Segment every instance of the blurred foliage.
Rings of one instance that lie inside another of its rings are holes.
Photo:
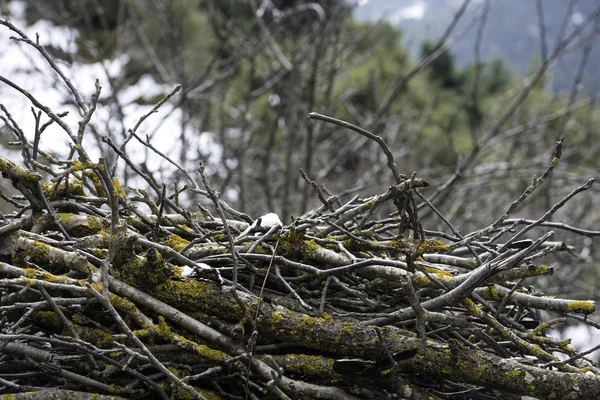
[[[581,144],[597,133],[598,113],[594,104],[547,120],[543,134],[525,129],[523,134],[495,141],[511,145],[491,148],[478,143],[492,127],[501,133],[568,107],[568,98],[550,95],[545,89],[547,82],[542,78],[509,118],[501,121],[502,114],[510,109],[524,84],[499,57],[458,68],[451,52],[445,49],[425,70],[411,78],[383,112],[382,104],[391,90],[415,65],[401,45],[401,31],[386,23],[359,23],[352,19],[352,7],[342,0],[328,0],[313,6],[309,1],[273,1],[271,7],[260,9],[262,2],[233,0],[213,1],[177,0],[172,1],[42,0],[27,2],[29,21],[44,18],[76,28],[80,33],[79,57],[88,63],[125,54],[129,59],[122,85],[133,83],[144,74],[151,74],[157,82],[183,83],[181,106],[187,116],[182,126],[191,125],[201,132],[214,132],[223,148],[222,166],[215,167],[222,179],[221,190],[232,189],[242,198],[267,196],[259,187],[261,168],[268,168],[273,193],[289,192],[291,197],[283,198],[270,205],[283,210],[284,217],[306,210],[308,189],[298,176],[297,169],[302,166],[312,178],[320,175],[334,191],[358,182],[368,189],[389,183],[389,177],[379,174],[363,182],[360,178],[373,173],[375,166],[381,164],[379,149],[372,143],[361,145],[354,134],[329,126],[316,127],[304,118],[307,112],[319,111],[370,129],[375,129],[402,158],[401,168],[405,173],[427,170],[431,179],[443,179],[459,160],[475,150],[476,163],[521,159],[527,160],[549,149],[560,134],[568,132],[575,144]],[[437,42],[425,41],[420,48],[425,58],[436,49]],[[264,202],[249,204],[251,214],[264,212]],[[195,161],[203,155],[193,156],[188,148],[180,157]],[[240,172],[233,166],[246,165],[254,172]],[[580,157],[584,163],[592,163],[593,157],[584,153]],[[280,58],[287,60],[292,67],[287,71]],[[531,73],[541,66],[539,62],[531,65]],[[311,194],[310,203],[317,201]]]

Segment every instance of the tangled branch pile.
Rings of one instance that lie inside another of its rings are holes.
[[[546,331],[566,317],[594,313],[594,303],[547,297],[521,285],[523,279],[552,273],[552,267],[535,264],[538,258],[567,247],[550,241],[551,231],[532,240],[522,238],[578,192],[590,187],[591,181],[570,194],[538,220],[519,228],[524,220],[505,219],[553,169],[560,157],[561,141],[545,173],[494,224],[463,237],[448,223],[451,233],[427,231],[419,225],[416,197],[435,210],[419,191],[427,181],[397,175],[398,183],[382,194],[366,199],[354,198],[342,205],[335,196],[327,198],[314,185],[324,205],[283,226],[272,213],[254,221],[224,204],[199,170],[207,191],[195,187],[213,201],[219,216],[214,216],[205,208],[193,214],[181,208],[158,187],[156,199],[142,191],[128,196],[103,162],[93,164],[79,147],[80,161],[57,162],[65,171],[53,173],[54,183],[43,183],[40,174],[2,158],[0,170],[29,203],[12,202],[21,210],[3,218],[1,250],[5,262],[1,262],[2,318],[0,380],[3,393],[48,390],[77,398],[91,392],[130,398],[316,398],[447,398],[458,392],[469,398],[513,398],[515,393],[543,398],[591,398],[600,391],[599,370],[562,340],[549,336]],[[382,208],[393,205],[394,211],[379,219]],[[540,310],[560,317],[542,321]],[[140,201],[153,211],[148,215],[140,211]],[[40,165],[32,158],[24,159],[26,166]],[[178,212],[166,215],[165,207]]]
[[[326,197],[309,177],[304,175],[323,205],[284,225],[273,213],[255,220],[231,207],[213,190],[201,166],[196,178],[178,166],[190,185],[167,192],[170,182],[160,185],[129,159],[124,147],[134,136],[145,115],[120,146],[103,137],[116,159],[92,161],[82,143],[86,126],[95,112],[101,87],[87,105],[45,50],[7,22],[1,22],[40,52],[69,87],[83,116],[75,133],[65,121],[21,87],[1,76],[0,80],[26,96],[48,119],[47,124],[38,123],[31,142],[3,106],[3,121],[20,146],[24,168],[4,157],[0,158],[0,172],[21,195],[2,197],[18,210],[2,217],[0,229],[0,393],[20,393],[16,398],[176,398],[384,399],[389,398],[428,399],[445,398],[510,399],[525,395],[541,398],[594,398],[600,391],[600,370],[566,341],[551,337],[549,329],[569,318],[583,320],[596,309],[593,302],[554,298],[522,284],[524,279],[552,274],[552,267],[539,264],[551,253],[569,249],[566,244],[548,241],[553,232],[540,233],[535,229],[553,227],[589,236],[600,234],[547,220],[569,200],[592,185],[592,180],[574,190],[537,220],[507,219],[547,177],[559,161],[563,144],[560,140],[548,168],[493,224],[463,236],[419,190],[428,186],[425,180],[400,174],[390,150],[380,137],[344,122],[313,113],[308,117],[342,125],[380,144],[396,182],[384,193],[365,199],[355,197],[342,203],[336,196]],[[60,126],[74,143],[68,159],[59,159],[39,148],[39,138],[51,123]],[[119,158],[152,189],[150,193],[140,189],[124,190],[114,172]],[[449,227],[446,232],[426,230],[419,221],[418,210],[427,207]],[[179,195],[189,190],[207,201],[194,213],[180,206]],[[147,141],[148,148],[163,155]]]

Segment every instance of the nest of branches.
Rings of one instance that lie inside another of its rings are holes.
[[[33,392],[19,396],[67,395],[76,398],[110,395],[125,398],[413,398],[517,398],[520,394],[544,398],[593,398],[600,390],[597,367],[569,344],[548,334],[549,329],[569,318],[582,320],[596,309],[593,302],[547,297],[532,287],[522,287],[523,279],[552,274],[552,267],[535,262],[550,253],[569,249],[565,244],[549,241],[552,231],[536,236],[535,228],[547,225],[547,218],[592,182],[579,187],[535,221],[507,219],[510,213],[540,185],[559,161],[563,141],[557,143],[555,154],[546,171],[491,225],[462,236],[419,190],[429,185],[424,179],[399,175],[391,153],[380,138],[344,122],[343,125],[380,142],[396,181],[386,192],[366,199],[356,197],[342,204],[335,196],[326,197],[310,179],[323,205],[284,225],[274,213],[255,220],[229,207],[210,185],[201,167],[195,190],[212,201],[214,215],[205,207],[194,213],[181,208],[157,186],[154,197],[144,192],[126,194],[104,160],[93,164],[80,146],[76,146],[80,160],[56,163],[64,168],[46,184],[34,168],[39,164],[24,151],[26,169],[2,157],[0,169],[22,196],[9,200],[20,210],[3,218],[0,248],[1,327],[0,384],[2,393]],[[447,224],[447,232],[429,231],[420,225],[418,208],[429,207]],[[311,113],[308,117],[343,124],[328,117]],[[139,202],[147,205],[151,213],[140,212]],[[574,227],[552,224],[578,232]]]
[[[1,216],[0,237],[0,393],[18,393],[14,398],[78,398],[314,399],[456,398],[511,399],[523,395],[552,399],[595,398],[600,391],[600,370],[566,341],[551,336],[551,328],[571,318],[593,324],[584,318],[595,311],[594,302],[548,297],[522,281],[552,274],[552,267],[541,263],[553,253],[570,249],[565,243],[550,242],[553,227],[588,236],[600,234],[547,220],[577,194],[591,187],[592,180],[575,189],[536,220],[508,218],[538,188],[559,162],[563,142],[559,141],[547,169],[491,224],[464,236],[431,204],[443,187],[426,197],[420,191],[429,185],[425,180],[400,174],[390,150],[380,137],[343,121],[311,112],[307,117],[343,126],[377,142],[385,154],[395,182],[383,193],[367,198],[356,197],[345,201],[322,194],[319,185],[303,174],[323,205],[288,223],[271,213],[255,220],[229,206],[211,186],[202,167],[190,174],[137,136],[136,129],[150,114],[144,116],[119,146],[106,137],[102,140],[114,151],[115,161],[92,160],[81,143],[102,91],[99,84],[88,105],[43,48],[5,20],[0,22],[43,55],[71,91],[82,117],[75,132],[63,119],[14,82],[0,78],[29,99],[37,109],[35,138],[31,142],[3,106],[3,121],[21,149],[23,168],[5,157],[0,158],[0,172],[20,194],[2,198],[16,208],[14,213]],[[188,181],[188,187],[169,192],[128,159],[125,144],[135,138],[176,166]],[[67,160],[61,160],[39,148],[41,134],[51,124],[59,125],[74,144]],[[148,191],[123,188],[114,173],[119,159],[147,183]],[[433,232],[422,226],[418,216],[420,208],[430,208],[448,229]],[[184,189],[206,200],[195,213],[181,206],[178,197]],[[151,112],[177,92],[178,87]],[[49,118],[43,125],[41,112]]]

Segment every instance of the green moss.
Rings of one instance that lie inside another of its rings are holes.
[[[313,240],[306,240],[305,239],[304,244],[301,248],[301,256],[306,259],[313,258],[316,250],[323,248],[324,247],[318,244]]]
[[[320,321],[318,320],[321,318],[315,318],[308,315],[302,315],[302,322],[307,325],[312,326],[319,325]]]
[[[70,278],[66,276],[59,276],[43,271],[42,271],[40,275],[40,279],[45,280],[43,281],[54,283],[58,283],[67,281]]]
[[[221,351],[213,349],[203,344],[198,344],[187,339],[177,334],[177,340],[185,344],[187,348],[195,353],[201,357],[207,360],[218,362],[226,360],[229,356],[225,353]]]
[[[187,391],[184,389],[178,386],[176,386],[173,391],[173,393],[172,398],[180,400],[191,400],[195,399],[195,397]],[[194,387],[194,390],[198,391],[198,389]],[[172,369],[172,367],[169,368]]]

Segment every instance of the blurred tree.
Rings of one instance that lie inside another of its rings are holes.
[[[432,78],[440,83],[445,88],[455,88],[460,85],[459,76],[456,74],[454,56],[447,50],[441,52],[431,64],[429,68],[429,73]],[[432,41],[427,40],[422,43],[421,50],[421,57],[424,58],[431,56],[436,50],[436,44]]]

